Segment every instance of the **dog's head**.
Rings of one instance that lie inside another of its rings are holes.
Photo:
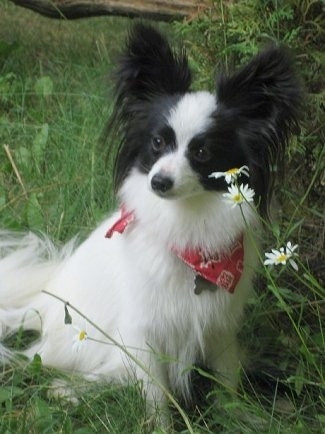
[[[284,157],[284,150],[288,137],[296,126],[297,113],[301,96],[299,85],[294,73],[291,59],[285,49],[272,46],[256,56],[245,66],[231,75],[219,75],[216,86],[216,95],[204,91],[191,92],[191,74],[184,51],[172,49],[166,39],[156,30],[149,26],[137,23],[130,32],[125,53],[121,58],[116,76],[116,101],[113,120],[118,126],[122,137],[115,168],[115,183],[117,190],[134,168],[145,176],[150,190],[163,199],[177,199],[195,195],[208,191],[227,191],[227,184],[223,178],[216,179],[209,176],[212,172],[224,172],[230,169],[248,165],[250,176],[248,182],[255,191],[255,196],[262,212],[267,210],[275,172],[279,170]]]

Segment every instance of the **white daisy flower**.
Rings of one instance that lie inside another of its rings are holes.
[[[297,271],[298,270],[298,266],[294,260],[293,261],[293,256],[299,256],[294,251],[298,248],[298,244],[294,245],[289,241],[286,245],[285,247],[280,247],[279,250],[274,249],[273,248],[271,252],[266,252],[265,255],[267,259],[264,261],[264,265],[277,265],[279,264],[286,265],[287,261],[289,262],[293,269]]]
[[[248,166],[245,165],[239,168],[233,168],[228,170],[224,172],[214,172],[209,175],[209,177],[212,177],[216,179],[223,177],[224,177],[226,182],[229,184],[234,183],[241,174],[245,175],[245,176],[249,177],[249,170]]]
[[[255,194],[254,190],[249,187],[248,184],[238,186],[234,184],[233,184],[228,187],[228,193],[224,193],[223,196],[226,202],[227,202],[231,204],[233,209],[236,205],[240,205],[244,202],[252,202]]]
[[[73,339],[72,350],[76,352],[80,352],[79,351],[85,344],[88,337],[86,330],[74,325],[71,326],[78,332],[73,336]]]

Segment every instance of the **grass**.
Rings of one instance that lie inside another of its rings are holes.
[[[15,8],[5,3],[2,7],[2,35],[0,99],[1,117],[2,145],[7,144],[9,148],[7,155],[1,145],[1,171],[0,208],[2,212],[10,210],[8,224],[23,228],[40,229],[53,235],[57,239],[65,239],[80,230],[89,230],[110,205],[110,172],[104,165],[104,156],[95,155],[100,130],[108,116],[109,106],[109,88],[107,79],[111,58],[119,43],[119,38],[127,22],[97,20],[74,22],[52,22],[26,11]],[[20,183],[8,157],[9,152],[14,160],[21,178]]]
[[[189,24],[168,25],[169,30],[179,32],[185,39],[196,74],[196,87],[212,87],[211,72],[216,58],[230,68],[231,64],[243,61],[270,39],[279,39],[287,42],[296,50],[299,67],[306,85],[307,102],[300,136],[292,142],[288,154],[287,182],[278,189],[277,222],[270,227],[265,242],[265,250],[282,245],[289,240],[299,243],[299,271],[295,272],[289,268],[261,269],[256,282],[256,297],[250,301],[240,339],[248,350],[247,363],[237,395],[231,398],[225,391],[210,392],[206,405],[187,410],[184,421],[178,411],[174,411],[175,431],[181,433],[325,433],[324,361],[325,357],[324,319],[324,235],[322,186],[324,182],[324,120],[322,116],[323,92],[318,2],[298,2],[295,8],[288,2],[263,2],[244,0],[231,8],[222,2],[215,2],[215,10]],[[111,193],[111,168],[105,164],[105,151],[98,146],[98,139],[109,114],[111,91],[108,76],[129,23],[127,19],[105,18],[66,22],[48,20],[5,1],[0,4],[0,227],[44,232],[61,244],[78,233],[85,237],[115,203]],[[64,379],[67,375],[42,366],[40,359],[36,358],[24,368],[18,365],[4,366],[1,372],[0,405],[0,433],[142,433],[151,431],[138,387],[101,386],[95,385],[85,391],[83,380],[73,379],[80,393],[79,406],[56,400],[49,394],[52,380],[58,377]],[[14,337],[20,344],[28,339],[28,334]],[[200,378],[199,389],[204,384]]]

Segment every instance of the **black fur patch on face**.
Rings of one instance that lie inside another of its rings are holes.
[[[227,184],[223,178],[216,179],[208,176],[215,172],[224,172],[232,168],[238,168],[247,164],[247,159],[240,144],[240,140],[236,130],[232,123],[218,122],[205,133],[193,138],[189,144],[187,152],[187,157],[192,168],[199,176],[199,180],[202,186],[207,190],[223,191],[227,189]],[[248,178],[246,178],[245,183],[248,183]]]
[[[176,149],[176,139],[175,134],[172,128],[166,124],[162,124],[162,126],[158,126],[149,131],[145,134],[143,146],[140,150],[137,161],[137,166],[142,173],[149,173],[152,167],[159,158],[165,154],[169,153]]]
[[[171,110],[177,103],[180,97],[177,94],[172,96],[164,96],[157,98],[151,102],[141,102],[133,106],[132,116],[130,118],[127,131],[124,140],[123,152],[118,155],[117,166],[119,170],[118,174],[124,177],[133,166],[137,167],[143,173],[148,173],[156,161],[163,155],[176,149],[176,139],[174,131],[168,124],[167,119]],[[158,145],[158,138],[161,142],[161,146]]]

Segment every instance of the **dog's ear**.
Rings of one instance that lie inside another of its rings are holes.
[[[280,134],[290,133],[292,126],[296,123],[297,113],[299,109],[301,95],[300,86],[294,70],[292,57],[288,50],[283,47],[278,47],[272,46],[257,55],[245,66],[230,76],[222,75],[217,82],[217,94],[219,104],[236,112],[236,115],[246,119],[270,121]]]
[[[114,183],[116,192],[136,159],[142,144],[142,140],[136,140],[136,132],[139,126],[152,110],[151,104],[154,100],[166,95],[171,96],[184,94],[189,90],[191,83],[191,75],[185,50],[176,50],[172,49],[166,38],[158,31],[148,24],[136,23],[130,30],[126,43],[126,48],[119,61],[115,73],[115,100],[114,109],[109,121],[106,126],[101,139],[103,143],[107,142],[108,137],[120,136],[120,144],[115,150],[117,154],[114,166]]]
[[[138,23],[132,27],[128,37],[125,54],[121,57],[116,73],[117,95],[119,102],[125,98],[133,100],[149,100],[153,97],[165,94],[181,94],[187,92],[191,84],[191,74],[188,64],[187,58],[184,50],[173,50],[164,36],[151,26]]]
[[[217,91],[218,107],[216,115],[216,123],[224,124],[226,119],[237,131],[237,136],[250,164],[251,182],[257,194],[260,198],[262,210],[266,211],[274,181],[275,172],[280,173],[283,165],[286,144],[291,133],[298,131],[298,114],[301,106],[302,92],[300,83],[295,73],[292,56],[284,47],[271,46],[257,55],[246,65],[231,75],[222,75],[217,82]]]

